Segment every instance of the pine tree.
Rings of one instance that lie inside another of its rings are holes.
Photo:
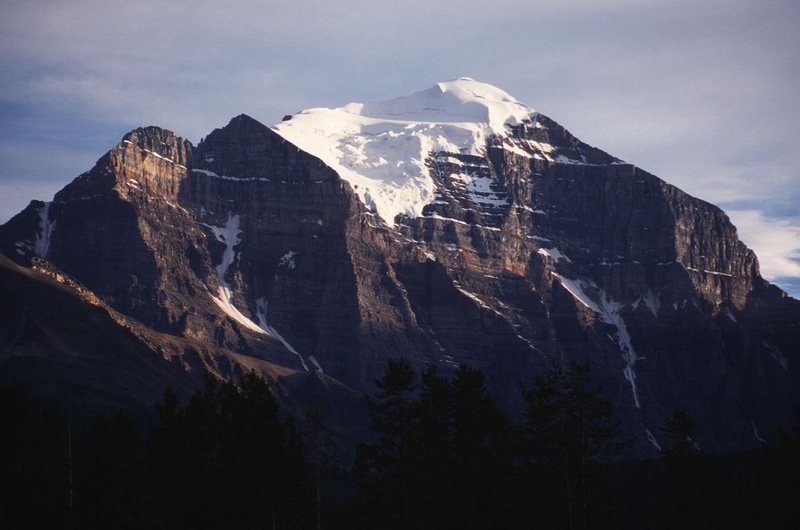
[[[368,399],[373,428],[377,435],[376,443],[358,445],[354,476],[361,493],[361,508],[368,520],[365,524],[372,525],[382,519],[393,520],[407,529],[411,526],[412,464],[412,448],[415,425],[415,403],[414,394],[416,390],[415,374],[408,360],[389,360],[384,376],[375,381],[378,392],[375,397]]]
[[[699,454],[699,447],[695,440],[697,433],[697,424],[688,414],[685,410],[678,408],[668,417],[665,424],[660,430],[663,437],[663,452],[666,457],[684,459]]]
[[[374,444],[363,444],[359,449],[355,474],[362,491],[360,508],[368,512],[372,507],[371,517],[362,526],[372,528],[421,528],[462,529],[491,527],[506,528],[507,479],[512,473],[512,458],[508,440],[508,422],[487,389],[483,374],[478,370],[465,366],[458,367],[451,381],[442,377],[434,366],[423,371],[419,385],[415,384],[415,375],[406,361],[390,362],[383,377],[376,382],[380,392],[369,402],[378,439]]]
[[[418,516],[416,521],[420,527],[432,526],[442,528],[449,517],[450,510],[445,508],[452,503],[453,465],[452,438],[453,429],[452,400],[452,388],[450,382],[444,377],[440,376],[437,367],[431,366],[422,372],[420,379],[419,394],[414,413],[416,418],[412,446],[414,458],[412,462],[413,469],[412,474],[415,483],[413,503]]]
[[[708,528],[708,512],[710,496],[704,485],[705,477],[705,461],[696,440],[698,427],[696,423],[685,410],[679,408],[674,410],[660,430],[662,437],[662,455],[667,475],[667,492],[664,524],[670,528],[677,526],[684,528]]]
[[[479,370],[462,364],[455,372],[452,382],[452,437],[450,442],[452,457],[449,472],[453,485],[450,493],[454,507],[450,514],[452,521],[450,528],[471,528],[504,527],[503,522],[508,509],[503,505],[505,499],[504,480],[511,472],[511,455],[508,442],[508,421],[487,389],[483,373]]]
[[[183,408],[178,405],[174,394],[168,393],[158,408],[159,418],[154,429],[152,452],[154,487],[159,504],[160,526],[165,527],[219,528],[224,527],[251,528],[301,526],[308,522],[312,495],[307,489],[308,472],[304,462],[299,436],[290,423],[280,417],[279,406],[267,383],[253,373],[245,376],[236,384],[229,382],[222,383],[209,376],[203,391],[196,393]]]
[[[68,429],[66,416],[59,407],[38,402],[31,394],[30,389],[22,383],[13,382],[0,387],[0,423],[5,426],[0,437],[0,526],[7,528],[56,528],[69,521]]]
[[[589,365],[573,363],[567,371],[557,366],[544,376],[537,379],[533,387],[522,389],[527,405],[521,427],[525,443],[523,459],[534,481],[531,486],[540,506],[545,506],[551,517],[550,524],[571,528],[598,528],[609,515],[600,495],[604,490],[600,482],[598,463],[622,450],[618,428],[612,417],[611,401],[591,389]]]
[[[77,489],[78,493],[76,510],[79,528],[138,528],[149,526],[149,500],[146,494],[146,452],[136,418],[129,412],[121,411],[110,417],[102,416],[96,421],[86,440],[77,452],[76,473],[78,477]]]

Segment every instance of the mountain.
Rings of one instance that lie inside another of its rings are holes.
[[[21,380],[33,385],[39,394],[62,396],[77,419],[90,421],[99,414],[113,412],[121,405],[143,415],[152,414],[154,404],[162,399],[167,386],[183,398],[200,389],[208,373],[223,379],[236,378],[253,371],[270,383],[283,407],[301,419],[309,406],[323,401],[339,405],[330,412],[330,428],[345,442],[355,439],[365,427],[364,421],[351,416],[363,414],[360,395],[321,374],[294,370],[191,339],[157,332],[116,311],[79,283],[67,276],[47,262],[35,259],[31,268],[21,267],[0,254],[0,355],[0,382]]]
[[[141,369],[170,380],[159,364],[202,348],[203,367],[263,365],[311,378],[341,392],[367,392],[389,358],[406,357],[418,368],[435,363],[446,371],[463,362],[484,370],[492,390],[509,413],[520,411],[519,382],[529,383],[550,366],[572,360],[590,361],[596,381],[612,398],[626,432],[635,438],[640,454],[654,453],[663,419],[677,407],[685,408],[701,425],[700,443],[717,450],[751,446],[770,438],[800,400],[800,303],[760,277],[756,255],[738,240],[735,228],[719,208],[690,196],[649,173],[578,140],[556,122],[491,86],[463,77],[412,95],[382,102],[305,110],[270,128],[242,114],[195,145],[157,126],[136,129],[47,203],[35,201],[0,228],[0,251],[23,267],[51,267],[55,274],[83,287],[114,318],[174,346],[167,352],[151,347],[163,360]],[[42,347],[15,347],[7,340],[0,351],[4,368],[12,357],[33,358]],[[0,302],[9,313],[28,295],[16,290]],[[9,337],[20,324],[4,318],[1,332]],[[46,378],[48,359],[29,376]],[[66,353],[48,348],[48,358],[58,362]],[[195,374],[201,365],[172,364]],[[215,373],[230,378],[237,370],[215,368]]]

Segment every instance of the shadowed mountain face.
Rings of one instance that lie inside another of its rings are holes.
[[[41,395],[60,398],[78,420],[92,420],[97,414],[115,412],[121,405],[145,416],[151,415],[168,386],[184,399],[202,387],[207,373],[223,379],[237,379],[253,371],[269,382],[285,409],[302,420],[309,407],[322,403],[331,404],[330,427],[344,445],[353,442],[366,427],[361,395],[322,374],[297,371],[191,339],[157,332],[112,309],[85,287],[46,262],[35,259],[32,268],[21,267],[0,254],[0,382],[25,381]]]
[[[63,282],[48,279],[46,292],[63,297],[66,279],[74,279],[96,303],[73,297],[69,303],[34,304],[13,278],[32,278],[29,270],[5,264],[0,309],[11,316],[23,301],[30,319],[3,318],[2,370],[30,362],[29,378],[44,381],[70,353],[32,330],[21,343],[12,337],[42,315],[101,311],[121,332],[148,337],[121,351],[138,364],[142,381],[131,380],[130,395],[147,402],[162,381],[176,384],[206,369],[230,378],[244,367],[314,379],[325,389],[368,391],[389,358],[406,357],[419,367],[437,363],[445,369],[464,363],[481,368],[502,404],[512,413],[520,410],[519,386],[553,365],[574,359],[591,362],[596,380],[613,399],[625,430],[636,438],[641,454],[656,450],[659,426],[675,406],[684,408],[701,424],[701,445],[717,449],[747,446],[769,437],[800,398],[800,303],[760,278],[756,256],[739,241],[724,212],[637,168],[579,141],[554,121],[529,109],[497,130],[497,106],[487,106],[489,129],[469,129],[471,146],[464,147],[460,122],[411,122],[408,99],[380,105],[355,128],[342,126],[334,147],[316,141],[304,126],[318,115],[309,110],[271,129],[246,116],[239,116],[195,146],[156,126],[135,130],[47,204],[35,201],[0,229],[0,251],[20,265],[30,266],[34,257]],[[440,100],[461,113],[476,113],[468,94],[509,105],[505,93],[481,92],[486,85],[462,79],[423,93],[425,108]],[[65,378],[112,384],[95,375],[97,348],[87,328],[69,349],[87,357],[84,364],[72,364]],[[400,140],[414,143],[424,156],[396,160]],[[296,386],[284,386],[287,399],[302,401]],[[431,130],[448,141],[427,141]]]

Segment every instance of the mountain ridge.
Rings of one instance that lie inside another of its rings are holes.
[[[380,158],[398,141],[425,148],[406,173],[383,180],[372,174],[343,174],[340,157],[332,164],[281,136],[303,112],[271,128],[241,114],[194,145],[166,130],[151,127],[132,130],[91,169],[60,191],[51,204],[33,203],[0,228],[0,252],[25,265],[38,255],[78,280],[113,309],[158,332],[186,338],[301,371],[319,371],[359,391],[367,391],[389,357],[407,357],[417,367],[436,364],[447,370],[462,362],[480,367],[506,410],[519,411],[518,384],[571,359],[591,362],[599,385],[614,400],[628,433],[635,437],[642,455],[654,449],[654,432],[673,407],[687,408],[705,427],[710,447],[727,448],[757,444],[752,425],[768,437],[798,398],[797,346],[800,342],[800,304],[760,278],[756,255],[741,243],[724,212],[611,155],[583,143],[551,119],[537,112],[518,122],[503,121],[504,135],[436,124],[379,122],[378,130],[332,131],[338,145],[352,146],[358,172]],[[393,215],[381,211],[379,189],[390,189],[394,178],[429,190],[425,204]],[[432,133],[467,130],[462,148],[448,139],[418,143]],[[383,141],[375,152],[362,142]]]

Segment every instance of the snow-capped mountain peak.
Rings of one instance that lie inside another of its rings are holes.
[[[449,373],[463,362],[482,370],[507,412],[525,407],[517,386],[562,363],[592,361],[594,379],[614,401],[625,437],[635,438],[638,455],[656,456],[662,442],[653,435],[667,411],[688,406],[706,421],[700,431],[709,448],[733,450],[769,441],[800,399],[800,303],[760,278],[757,257],[738,239],[735,227],[720,209],[688,195],[651,174],[579,140],[556,121],[521,104],[498,88],[461,78],[392,101],[305,110],[272,129],[243,114],[209,133],[198,146],[158,127],[136,128],[49,202],[34,201],[0,229],[0,372],[27,374],[43,389],[53,388],[53,373],[62,378],[64,396],[76,388],[96,405],[98,393],[141,405],[157,393],[155,386],[200,384],[205,370],[226,380],[254,370],[266,376],[297,412],[319,398],[338,406],[369,392],[388,359],[407,358],[417,370],[434,365]],[[99,324],[101,342],[88,327],[73,339],[64,335],[64,311]],[[121,343],[113,363],[103,361],[104,336]],[[364,407],[354,402],[339,411],[350,425]],[[359,200],[371,206],[394,230],[366,214]],[[1,337],[14,337],[14,348],[7,348]],[[336,391],[337,380],[353,388]]]
[[[424,206],[434,200],[435,186],[426,163],[432,153],[439,152],[475,155],[482,155],[485,149],[487,136],[507,134],[509,126],[530,118],[534,111],[499,88],[464,77],[455,80],[440,82],[428,89],[406,96],[373,103],[351,103],[339,108],[312,108],[299,113],[273,127],[276,132],[302,149],[318,157],[333,168],[350,183],[362,201],[391,226],[399,213],[413,217],[421,216]]]
[[[437,83],[430,88],[410,95],[375,103],[363,104],[352,104],[345,107],[348,111],[372,118],[429,122],[434,123],[468,123],[486,126],[495,134],[502,134],[506,132],[506,123],[516,124],[529,117],[533,109],[521,103],[500,88],[465,77]]]

